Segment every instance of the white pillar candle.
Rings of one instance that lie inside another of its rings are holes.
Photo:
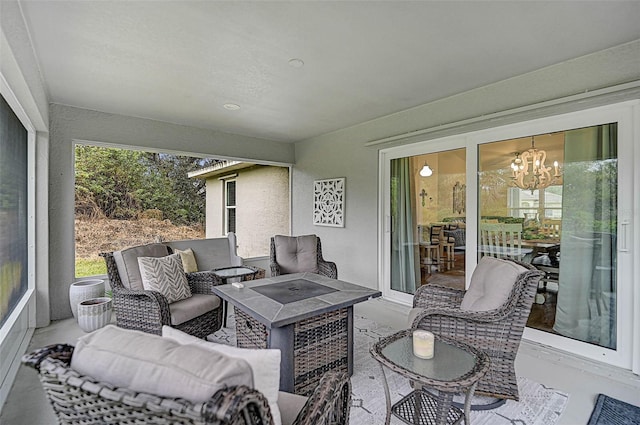
[[[413,349],[414,355],[420,358],[427,359],[433,358],[434,352],[434,337],[433,333],[423,330],[414,330],[413,333]]]

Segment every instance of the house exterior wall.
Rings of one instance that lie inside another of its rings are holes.
[[[289,167],[262,166],[258,165],[250,168],[237,170],[236,185],[236,234],[238,242],[238,255],[244,258],[260,257],[269,255],[269,242],[272,235],[279,234],[289,234]],[[219,237],[225,235],[224,222],[224,206],[223,189],[224,181],[216,177],[207,179],[206,233],[207,237]]]
[[[225,236],[223,229],[224,223],[224,210],[222,206],[223,202],[224,202],[223,193],[224,182],[217,178],[206,178],[206,203],[205,232],[207,238],[213,238]]]

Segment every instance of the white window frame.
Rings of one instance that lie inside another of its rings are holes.
[[[36,208],[36,194],[37,190],[36,173],[37,156],[36,147],[36,130],[30,118],[2,73],[0,73],[0,92],[27,132],[27,238],[27,289],[5,321],[0,330],[0,351],[3,355],[0,370],[0,406],[4,405],[20,365],[20,355],[26,351],[36,325],[36,244],[37,237]]]
[[[432,153],[459,148],[466,148],[467,173],[466,178],[467,189],[467,235],[477,235],[477,229],[478,203],[477,161],[479,145],[496,141],[617,122],[618,126],[618,192],[618,264],[617,349],[613,350],[530,328],[525,329],[524,338],[558,348],[588,358],[640,373],[640,280],[640,267],[633,267],[634,263],[639,264],[640,227],[637,214],[640,209],[640,197],[634,194],[640,190],[640,167],[633,166],[640,163],[640,101],[634,100],[616,104],[548,117],[397,147],[380,150],[379,158],[379,241],[379,279],[382,285],[383,297],[411,306],[413,296],[390,290],[390,250],[384,248],[390,247],[390,161],[397,158]],[[476,255],[466,255],[466,286],[468,287],[472,271],[476,264]],[[467,252],[475,252],[477,245],[476,237],[467,237]]]
[[[235,178],[223,179],[223,187],[224,221],[223,225],[225,235],[229,234],[229,212],[231,209],[235,211],[235,221],[234,225],[235,229],[234,234],[237,230],[237,190],[238,186],[237,183],[237,179]],[[235,193],[235,205],[228,205],[228,184],[233,182]]]

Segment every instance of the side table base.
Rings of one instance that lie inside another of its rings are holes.
[[[479,411],[492,410],[498,408],[502,406],[506,403],[507,399],[496,399],[495,401],[490,403],[484,404],[471,404],[470,409],[472,411]],[[463,409],[464,407],[464,403],[460,403],[455,401],[452,404],[456,407]]]
[[[414,425],[441,425],[436,423],[436,415],[438,403],[434,396],[427,392],[419,390],[414,390],[398,402],[392,406],[392,413],[401,420],[407,424]],[[448,412],[446,424],[452,425],[461,423],[464,416],[462,410],[452,405]]]

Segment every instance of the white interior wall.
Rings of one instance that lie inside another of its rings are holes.
[[[358,284],[379,289],[378,274],[378,169],[379,163],[378,150],[386,147],[424,141],[449,135],[512,123],[640,97],[640,40],[632,42],[480,88],[335,132],[296,143],[295,162],[292,177],[292,235],[314,233],[322,237],[324,257],[337,263],[340,278]],[[312,224],[312,189],[314,180],[336,177],[346,177],[345,228],[320,227]],[[387,143],[375,141],[396,135],[404,135]],[[605,89],[620,85],[628,89],[619,91]]]

